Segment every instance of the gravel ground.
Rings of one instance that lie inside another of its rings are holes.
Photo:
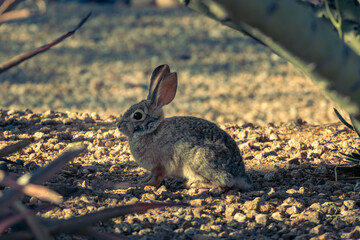
[[[65,41],[55,48],[5,73],[0,75],[0,96],[2,100],[1,107],[22,110],[28,108],[41,113],[49,109],[120,114],[130,105],[145,97],[150,74],[156,66],[166,63],[179,74],[179,89],[176,99],[167,109],[168,115],[191,115],[222,123],[236,123],[241,125],[247,122],[262,124],[292,121],[301,118],[310,123],[327,123],[336,121],[332,108],[333,104],[323,96],[316,86],[299,71],[260,44],[218,23],[184,7],[177,7],[164,9],[146,6],[129,7],[119,4],[101,4],[55,3],[50,2],[46,14],[26,20],[0,25],[1,42],[7,44],[0,44],[0,61],[5,61],[9,57],[45,44],[74,27],[90,10],[94,14],[75,36]]]
[[[54,49],[0,75],[0,95],[2,100],[0,114],[0,148],[27,137],[34,137],[34,143],[8,159],[24,165],[0,163],[1,168],[16,176],[45,165],[72,145],[87,144],[87,151],[68,165],[46,185],[63,195],[66,201],[58,206],[41,210],[40,214],[45,217],[67,218],[100,210],[108,207],[140,202],[163,201],[188,202],[192,207],[159,209],[115,219],[95,226],[99,231],[123,234],[132,239],[360,239],[360,185],[343,173],[338,173],[339,181],[335,182],[334,165],[344,163],[336,157],[341,152],[349,153],[360,146],[360,140],[351,132],[338,123],[332,111],[333,103],[326,99],[314,85],[297,70],[254,41],[184,8],[163,9],[140,6],[130,8],[119,4],[107,5],[68,3],[49,3],[47,14],[31,19],[0,25],[1,42],[0,47],[0,61],[50,41],[75,26],[81,17],[91,10],[94,15],[77,34]],[[217,189],[183,189],[181,180],[166,179],[159,189],[150,186],[119,189],[113,187],[124,182],[136,183],[147,176],[147,172],[138,166],[131,155],[126,137],[115,128],[122,111],[146,96],[148,80],[154,67],[167,62],[179,75],[179,89],[175,101],[165,109],[167,115],[189,115],[202,117],[217,123],[235,139],[242,153],[247,170],[254,181],[255,190],[247,192],[227,191],[223,192]],[[29,208],[37,209],[41,202],[33,198],[23,198]]]
[[[21,138],[34,137],[35,141],[30,146],[11,156],[8,160],[25,163],[8,165],[0,164],[1,169],[8,168],[9,174],[18,175],[35,169],[46,164],[68,148],[79,143],[88,145],[87,152],[74,160],[46,184],[64,196],[65,203],[39,211],[42,216],[52,218],[67,218],[97,211],[110,207],[140,202],[171,201],[191,203],[192,207],[151,210],[143,214],[134,214],[112,220],[97,226],[100,232],[120,233],[132,239],[334,239],[358,239],[360,235],[360,203],[359,186],[344,173],[338,172],[339,181],[335,182],[334,165],[341,163],[337,156],[340,151],[348,153],[356,148],[360,148],[360,139],[356,138],[354,133],[339,124],[332,124],[319,126],[309,125],[302,122],[261,127],[250,124],[241,126],[233,124],[221,125],[236,141],[242,153],[247,170],[254,182],[255,190],[247,192],[239,192],[234,190],[222,191],[215,189],[184,189],[180,180],[166,179],[163,185],[157,189],[151,186],[117,189],[116,185],[125,182],[136,183],[147,176],[146,172],[137,165],[130,153],[127,139],[115,127],[118,118],[110,115],[47,111],[41,114],[36,114],[29,111],[24,112],[10,111],[0,111],[0,149]],[[33,198],[22,200],[31,208],[37,209],[41,202]]]

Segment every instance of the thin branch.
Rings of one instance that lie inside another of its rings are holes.
[[[22,19],[27,18],[34,15],[36,13],[27,9],[22,9],[20,10],[15,10],[1,14],[0,15],[0,24],[6,22],[17,19]]]
[[[0,15],[4,13],[15,1],[16,0],[5,0],[0,6]]]
[[[26,174],[22,176],[18,179],[18,184],[25,185],[29,183],[36,184],[40,184],[47,180],[51,177],[63,167],[65,163],[71,160],[80,154],[85,148],[83,145],[82,147],[78,147],[68,151],[64,153],[55,160],[47,165],[47,166],[39,169],[35,172],[33,176]],[[18,190],[11,189],[4,191],[3,195],[0,199],[0,211],[4,211],[23,193],[16,191]]]
[[[0,150],[0,158],[2,158],[16,152],[29,145],[33,140],[32,138],[28,138],[20,141],[14,144],[8,146]]]
[[[39,54],[48,50],[62,41],[71,36],[85,23],[92,13],[90,12],[74,29],[58,38],[52,42],[29,52],[20,54],[5,62],[1,63],[0,64],[0,74],[13,67],[21,63],[26,60],[31,58]]]
[[[37,216],[29,215],[25,215],[25,220],[27,224],[31,230],[37,240],[49,240],[54,239],[50,236],[49,232],[46,227],[41,224],[36,217]],[[27,212],[28,210],[18,201],[16,201],[13,205],[16,210],[20,212],[20,214],[23,214]]]
[[[32,184],[20,185],[11,177],[5,175],[5,172],[1,171],[0,172],[0,185],[8,187],[24,193],[24,194],[38,198],[42,200],[44,200],[58,204],[62,202],[63,198],[61,195],[50,189],[44,186]]]
[[[10,216],[9,216],[5,218],[1,221],[0,222],[0,235],[4,233],[9,227],[22,220],[26,218],[26,216],[33,214],[35,214],[29,210],[16,215]]]

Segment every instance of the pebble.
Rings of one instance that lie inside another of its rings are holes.
[[[9,170],[9,169],[6,162],[2,161],[0,161],[0,170],[6,172],[10,171]]]
[[[25,161],[21,159],[17,159],[16,158],[15,163],[21,166],[24,166]]]
[[[352,200],[345,200],[343,203],[345,207],[349,210],[353,210],[356,206],[356,201]]]
[[[260,197],[255,198],[254,200],[250,201],[246,201],[244,204],[244,208],[247,210],[258,210],[260,205]]]
[[[233,219],[240,223],[244,223],[247,219],[246,215],[245,215],[241,213],[236,213],[233,217]]]
[[[312,234],[314,234],[319,235],[324,233],[325,229],[323,225],[317,225],[317,226],[311,229],[310,232]]]
[[[225,209],[225,217],[228,219],[232,217],[233,215],[234,217],[234,215],[237,210],[237,208],[236,208],[232,205],[227,205]]]
[[[291,159],[287,161],[288,165],[299,165],[300,163],[299,158],[294,158],[292,159]]]
[[[255,217],[255,221],[256,223],[264,226],[268,225],[269,220],[267,215],[265,214],[257,214]]]
[[[271,218],[278,221],[283,221],[284,219],[283,214],[282,216],[281,212],[275,212],[271,214]]]

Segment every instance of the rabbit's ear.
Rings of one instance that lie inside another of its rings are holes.
[[[151,77],[149,91],[147,99],[150,100],[151,100],[153,93],[159,82],[165,75],[170,73],[170,69],[168,65],[166,64],[165,64],[157,67],[153,72]]]
[[[164,76],[160,81],[156,87],[152,96],[151,100],[155,107],[161,107],[168,104],[175,98],[177,87],[177,74],[175,71],[174,73],[170,73]]]

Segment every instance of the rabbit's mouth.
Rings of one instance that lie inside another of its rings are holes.
[[[134,127],[134,133],[138,134],[141,133],[145,133],[147,134],[153,132],[157,127],[160,124],[161,120],[162,119],[153,119],[151,120],[150,120],[144,124],[140,124]]]

